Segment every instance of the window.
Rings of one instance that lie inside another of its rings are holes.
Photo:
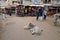
[[[8,0],[4,0],[2,1],[6,1]]]
[[[1,4],[1,0],[0,0],[0,4]]]
[[[16,1],[12,1],[13,4],[18,2]]]
[[[32,1],[30,0],[25,0],[28,1]]]
[[[23,0],[21,0],[21,4],[23,4]]]
[[[0,1],[6,2],[8,0],[2,0]]]
[[[42,2],[47,3],[51,2],[51,0],[45,0]]]
[[[48,0],[48,2],[51,2],[51,0]]]
[[[1,0],[0,1],[1,3]]]
[[[20,2],[18,1],[12,1],[12,4],[20,4]]]

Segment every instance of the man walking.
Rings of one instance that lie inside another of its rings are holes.
[[[12,10],[10,8],[9,13],[9,15],[12,16]]]
[[[6,18],[5,10],[3,8],[2,10],[2,19],[5,20]]]
[[[43,20],[46,20],[47,9],[46,11],[44,8],[43,12],[42,17],[43,15]]]
[[[39,18],[39,9],[37,7],[36,12],[36,20],[40,19]]]

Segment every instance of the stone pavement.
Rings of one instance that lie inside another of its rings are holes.
[[[0,14],[0,38],[1,40],[1,36],[2,28],[2,16]]]
[[[60,40],[60,33],[57,31],[60,30],[60,26],[54,26],[53,22],[53,18],[51,17],[47,17],[47,20],[42,22],[40,19],[37,21],[36,22],[36,17],[20,17],[10,16],[12,17],[8,16],[7,15],[7,20],[4,21],[5,24],[4,29],[5,27],[4,34],[3,32],[1,37],[2,39],[0,40]],[[24,26],[29,23],[32,22],[32,23],[37,25],[41,28],[39,29],[43,29],[43,30],[42,34],[38,36],[39,35],[33,35],[28,31],[30,30],[24,30]]]
[[[2,24],[2,16],[0,14],[0,30],[1,32]]]

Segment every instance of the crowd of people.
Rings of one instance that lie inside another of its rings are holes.
[[[46,8],[38,7],[28,7],[22,6],[20,7],[16,7],[14,11],[14,14],[17,16],[36,16],[36,20],[40,19],[39,18],[40,15],[43,21],[44,20],[46,19],[46,15],[48,11],[46,10],[44,9]],[[10,14],[8,15],[12,16],[12,12],[13,13],[11,9],[6,9],[8,10],[3,11],[5,10],[2,10],[3,15],[5,13],[6,14]]]
[[[36,20],[40,19],[39,18],[40,15],[44,21],[45,18],[46,20],[46,15],[48,11],[49,10],[44,9],[46,8],[38,7],[26,7],[28,8],[24,7],[20,7],[22,8],[16,8],[15,13],[15,14],[21,16],[19,15],[23,16],[27,16],[25,15],[30,16],[36,16]]]

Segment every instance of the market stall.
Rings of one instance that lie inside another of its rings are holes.
[[[17,7],[17,10],[20,10],[18,11],[19,13],[18,14],[19,16],[24,15],[24,16],[36,16],[36,8],[41,8],[42,9],[44,6],[43,4],[40,4],[41,5],[29,4],[28,6],[27,4],[24,5],[24,4]],[[19,12],[20,11],[20,12]]]

